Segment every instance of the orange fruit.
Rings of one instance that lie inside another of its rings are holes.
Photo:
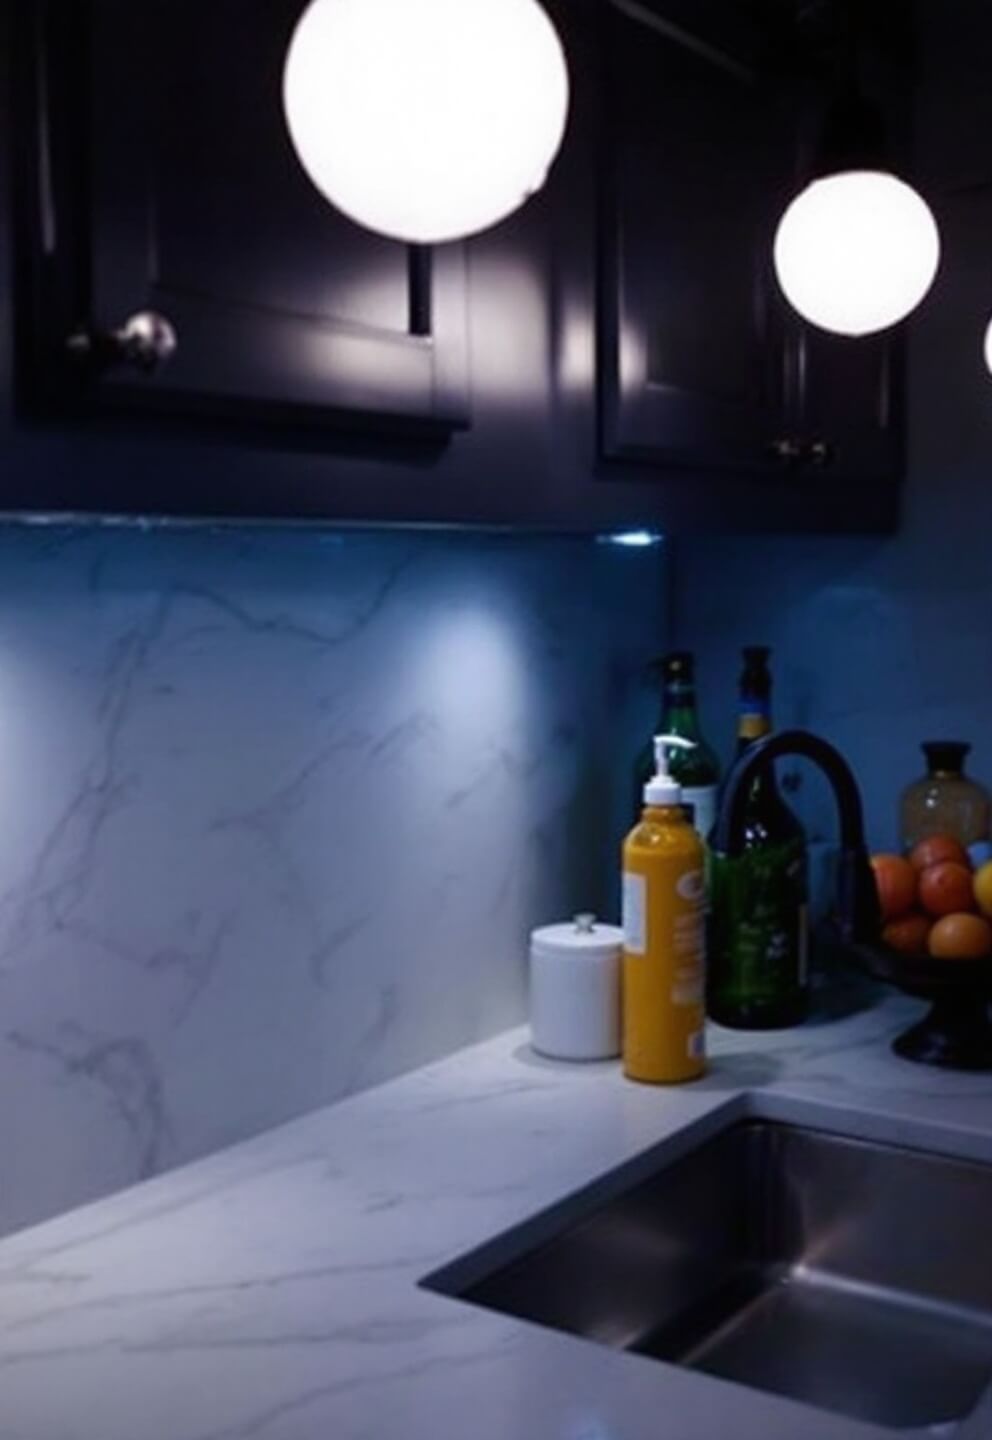
[[[933,922],[930,917],[917,913],[912,913],[887,923],[882,930],[882,942],[893,950],[909,955],[926,955],[928,946],[928,940]]]
[[[967,867],[952,861],[946,861],[931,866],[921,872],[919,878],[919,897],[923,908],[934,916],[943,916],[974,909],[974,895],[972,873]]]
[[[980,910],[987,916],[992,916],[992,860],[983,865],[975,874],[973,883],[975,900]]]
[[[937,921],[930,933],[929,942],[929,953],[936,958],[951,960],[966,960],[981,959],[992,953],[992,926],[986,918],[969,913],[953,913]]]
[[[951,836],[938,834],[923,839],[910,851],[909,861],[916,870],[921,871],[937,864],[945,862],[952,862],[967,866],[971,864],[966,850],[957,839]]]
[[[890,920],[895,919],[911,910],[916,902],[917,875],[909,861],[900,856],[889,854],[879,854],[871,858],[883,919]]]

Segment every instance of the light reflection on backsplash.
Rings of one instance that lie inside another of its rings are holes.
[[[606,901],[633,753],[653,706],[637,674],[665,638],[663,550],[630,556],[584,541],[481,536],[248,529],[42,528],[0,531],[0,1230],[13,1229],[215,1148],[522,1019],[525,937],[531,925]]]

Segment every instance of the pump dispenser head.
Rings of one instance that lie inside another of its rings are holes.
[[[682,789],[678,782],[669,773],[668,750],[670,746],[679,746],[693,749],[692,742],[688,742],[681,737],[661,735],[654,737],[655,775],[644,787],[643,796],[645,805],[652,807],[665,807],[678,806],[682,799]]]

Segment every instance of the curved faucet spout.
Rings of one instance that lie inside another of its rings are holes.
[[[744,814],[752,782],[759,772],[778,758],[787,755],[799,756],[810,760],[825,774],[830,783],[837,801],[841,832],[841,846],[847,850],[865,846],[862,802],[856,781],[846,761],[837,749],[828,742],[806,731],[794,730],[779,733],[756,742],[734,765],[727,778],[715,832],[715,849],[729,856],[740,852],[743,845]]]

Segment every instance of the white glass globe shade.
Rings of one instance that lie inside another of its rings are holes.
[[[927,294],[936,274],[940,257],[940,234],[930,208],[913,188],[890,173],[878,171],[848,171],[814,181],[793,200],[780,221],[774,244],[774,261],[779,283],[790,304],[809,322],[825,330],[851,336],[861,336],[887,329],[909,315]]]
[[[569,83],[563,48],[548,15],[535,0],[314,0],[301,16],[288,52],[284,78],[284,104],[291,138],[304,168],[319,191],[338,209],[372,231],[413,243],[443,242],[476,233],[504,219],[541,188],[562,141],[568,111]]]
[[[985,332],[984,343],[984,358],[987,369],[992,373],[992,321],[991,319]]]

